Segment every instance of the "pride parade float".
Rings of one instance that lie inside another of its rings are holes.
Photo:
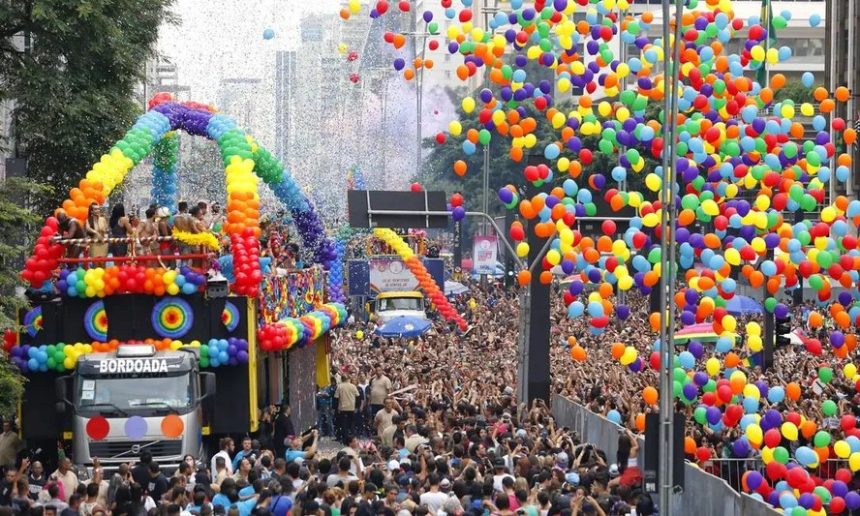
[[[174,102],[168,94],[158,94],[124,137],[89,170],[55,215],[47,218],[21,276],[29,285],[30,309],[21,315],[21,332],[6,331],[3,344],[10,361],[28,378],[21,408],[22,432],[32,447],[53,450],[58,439],[77,464],[90,465],[95,456],[108,468],[136,458],[144,448],[150,450],[161,465],[176,465],[187,452],[200,457],[223,435],[256,432],[259,409],[285,400],[293,406],[293,420],[304,428],[315,422],[314,395],[318,382],[328,383],[328,331],[346,322],[340,267],[330,274],[338,255],[314,208],[282,164],[225,116],[202,104]],[[148,156],[153,156],[152,200],[169,209],[175,205],[179,130],[193,136],[203,136],[217,142],[226,167],[226,216],[221,235],[174,232],[172,237],[110,238],[108,243],[128,246],[123,256],[81,256],[79,250],[97,241],[85,238],[63,238],[62,230],[72,218],[84,223],[90,204],[102,204],[133,168]],[[314,257],[311,267],[287,271],[272,266],[271,257],[261,257],[258,185],[262,179],[292,215],[306,255]],[[186,254],[166,246],[180,241]]]

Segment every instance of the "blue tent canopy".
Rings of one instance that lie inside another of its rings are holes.
[[[431,326],[431,322],[426,319],[410,316],[401,316],[392,319],[376,329],[375,333],[381,337],[394,338],[412,338],[417,337],[427,332]]]
[[[763,313],[763,306],[757,301],[747,296],[737,294],[726,302],[726,309],[730,314],[739,315],[754,313]]]

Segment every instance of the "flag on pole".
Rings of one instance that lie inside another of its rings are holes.
[[[760,24],[766,29],[767,35],[764,44],[766,55],[769,50],[776,42],[776,34],[773,22],[772,8],[770,0],[761,0]],[[767,87],[768,75],[767,70],[768,68],[767,55],[758,70],[756,78],[757,82],[764,87]]]

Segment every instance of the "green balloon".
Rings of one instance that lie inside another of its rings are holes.
[[[679,382],[683,385],[688,378],[684,369],[679,367],[675,367],[673,371],[673,377],[675,381]]]
[[[655,264],[661,262],[661,251],[659,247],[654,247],[649,253],[647,258],[650,264]]]
[[[776,299],[772,297],[767,297],[769,298],[765,299],[764,306],[768,313],[773,313],[774,309],[777,304],[777,300]]]
[[[818,375],[819,380],[826,384],[832,381],[833,375],[833,370],[828,367],[824,366],[819,368]]]
[[[585,206],[586,215],[589,216],[595,216],[597,212],[596,205],[593,203],[586,203]]]
[[[428,24],[427,27],[428,32],[432,34],[437,34],[439,29],[438,23],[434,21]]]
[[[774,449],[773,456],[776,461],[782,464],[786,464],[789,459],[789,452],[783,446],[779,446]]]
[[[683,390],[682,384],[678,381],[674,381],[673,384],[673,393],[674,397],[679,398],[681,397]]]
[[[823,280],[820,275],[811,275],[808,280],[810,287],[817,291],[823,287]]]
[[[831,437],[829,433],[825,431],[820,431],[815,434],[814,439],[814,444],[816,448],[821,448],[829,445],[831,441]]]
[[[836,414],[837,408],[836,403],[831,400],[827,400],[822,403],[821,410],[822,410],[822,414],[828,417],[832,416]]]
[[[702,391],[705,392],[715,392],[716,390],[716,383],[713,379],[709,379],[707,383],[702,387]]]
[[[491,139],[491,135],[490,132],[486,129],[481,129],[479,132],[479,136],[478,138],[479,142],[483,145],[488,145]]]
[[[702,406],[698,406],[694,411],[693,415],[694,419],[698,424],[703,425],[706,423],[706,409]]]

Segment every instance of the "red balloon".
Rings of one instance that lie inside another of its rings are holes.
[[[453,207],[457,207],[462,206],[464,201],[463,196],[459,193],[456,193],[452,194],[450,199],[450,203]]]
[[[699,461],[703,462],[711,458],[711,450],[708,448],[703,446],[696,449],[696,456]]]
[[[799,467],[795,467],[788,471],[786,475],[786,479],[788,483],[791,487],[799,489],[805,485],[808,479],[808,474],[803,468]]]
[[[782,438],[779,429],[771,428],[765,432],[764,437],[764,441],[765,445],[771,448],[777,447],[780,443]]]
[[[840,514],[845,510],[846,506],[845,500],[841,497],[835,496],[831,498],[828,509],[829,514]]]
[[[766,465],[766,471],[767,475],[772,481],[776,481],[781,479],[785,476],[786,472],[786,466],[776,461],[772,461]]]
[[[421,184],[417,182],[413,182],[410,186],[410,190],[414,193],[421,192],[423,189]]]
[[[617,229],[616,223],[611,220],[604,220],[601,225],[603,233],[607,235],[612,236],[616,233]]]

